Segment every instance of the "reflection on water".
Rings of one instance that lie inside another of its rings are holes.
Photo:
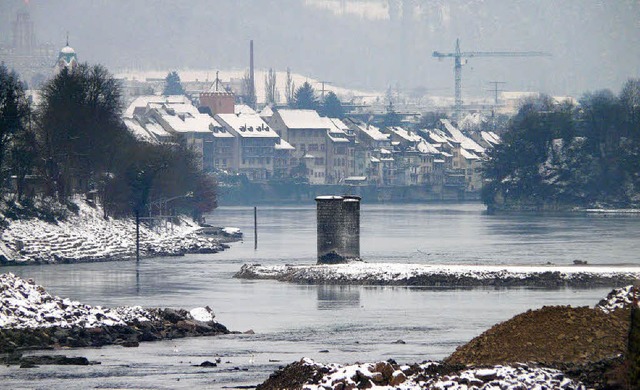
[[[352,307],[360,307],[360,290],[358,287],[344,286],[321,285],[317,287],[317,306],[318,310],[337,310]]]
[[[3,269],[34,280],[54,294],[94,305],[192,308],[209,304],[219,321],[237,332],[252,329],[257,334],[177,340],[143,344],[138,348],[110,347],[63,352],[101,361],[103,365],[83,367],[45,367],[23,370],[13,367],[0,367],[0,383],[7,388],[49,388],[82,389],[92,387],[125,388],[217,388],[236,385],[254,385],[265,380],[278,366],[306,357],[326,362],[376,361],[392,358],[402,363],[442,358],[489,327],[523,311],[547,305],[594,306],[610,289],[461,289],[358,286],[300,285],[260,280],[239,280],[231,278],[243,263],[280,264],[312,264],[316,263],[315,207],[262,207],[258,209],[259,249],[253,247],[253,208],[220,208],[206,220],[215,225],[240,227],[246,240],[219,254],[147,259],[126,262],[20,267],[7,267]],[[362,256],[369,262],[495,264],[540,264],[548,261],[568,265],[575,259],[587,260],[591,264],[638,264],[640,217],[605,218],[580,215],[545,216],[536,214],[496,216],[486,214],[482,205],[366,205],[362,206]],[[192,366],[220,355],[224,363],[209,370]],[[401,338],[406,344],[393,343]]]

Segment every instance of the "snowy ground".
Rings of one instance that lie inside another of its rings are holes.
[[[618,281],[632,281],[640,276],[640,267],[611,267],[582,265],[578,266],[505,266],[483,265],[437,265],[353,262],[348,264],[299,266],[289,265],[264,266],[260,265],[244,265],[235,277],[253,279],[271,279],[301,283],[324,284],[436,285],[441,286],[483,285],[535,286],[570,285],[585,285]]]
[[[119,260],[135,257],[136,244],[135,221],[131,219],[104,219],[101,209],[92,207],[83,200],[75,200],[80,209],[77,215],[70,213],[68,219],[55,224],[36,219],[11,221],[9,226],[2,233],[0,251],[8,260],[19,264]],[[143,256],[158,254],[177,255],[190,251],[207,250],[213,251],[222,250],[218,238],[195,234],[200,228],[187,218],[180,218],[179,223],[173,224],[167,222],[151,228],[141,224],[140,235],[141,251]]]

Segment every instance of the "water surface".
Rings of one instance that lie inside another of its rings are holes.
[[[253,207],[220,208],[206,220],[215,225],[240,227],[245,233],[245,240],[222,253],[141,260],[140,264],[124,262],[4,268],[21,276],[33,278],[52,293],[95,305],[133,305],[189,308],[208,305],[217,313],[217,319],[234,331],[254,330],[256,334],[174,340],[143,344],[138,348],[106,347],[61,352],[101,361],[102,365],[86,367],[43,367],[32,369],[0,367],[0,382],[11,388],[217,388],[260,383],[277,367],[306,356],[325,362],[349,362],[394,359],[401,363],[443,358],[487,328],[518,313],[546,305],[593,306],[610,289],[448,289],[360,286],[306,286],[267,281],[234,280],[231,276],[245,263],[278,264],[312,264],[316,261],[315,210],[312,206],[258,207],[258,250],[254,249]],[[532,214],[488,215],[479,204],[411,205],[362,205],[361,254],[369,262],[484,264],[569,264],[578,259],[592,264],[640,264],[636,256],[640,251],[637,235],[640,230],[640,217],[625,215],[610,216],[577,214],[548,215]],[[192,366],[219,357],[223,360],[219,367],[206,369]]]

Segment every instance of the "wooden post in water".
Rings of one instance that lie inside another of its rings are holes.
[[[254,206],[254,250],[257,250],[258,244],[257,222],[257,208],[258,207]]]
[[[137,209],[135,214],[136,218],[136,261],[139,262],[140,258],[140,242],[139,225],[140,223],[139,212]]]

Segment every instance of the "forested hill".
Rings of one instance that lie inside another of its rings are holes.
[[[483,190],[483,200],[490,209],[512,209],[555,210],[579,207],[640,208],[640,79],[633,79],[626,82],[617,96],[607,89],[585,94],[576,105],[569,103],[557,103],[547,96],[525,101],[516,115],[511,119],[501,145],[490,151],[485,166],[485,186]]]

